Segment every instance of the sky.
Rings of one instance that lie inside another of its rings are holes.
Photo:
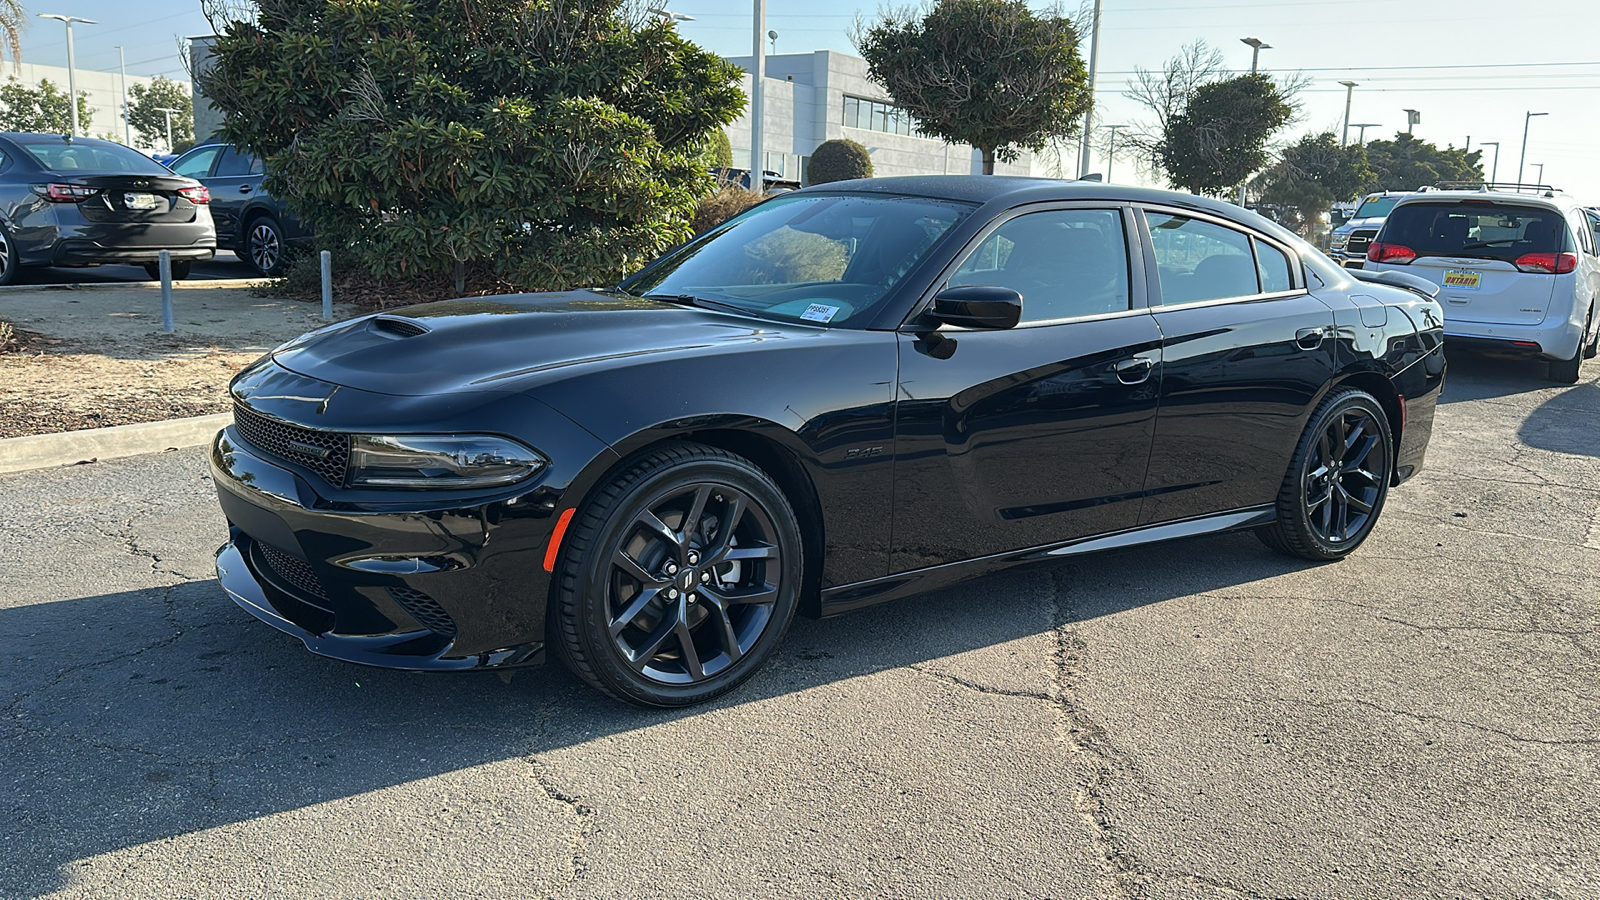
[[[1197,38],[1223,51],[1231,67],[1248,71],[1252,50],[1239,39],[1254,36],[1273,46],[1261,53],[1261,68],[1277,76],[1300,72],[1312,80],[1302,96],[1303,115],[1281,135],[1287,140],[1312,131],[1342,130],[1346,89],[1338,82],[1356,81],[1350,121],[1376,123],[1365,136],[1388,138],[1403,128],[1406,107],[1422,112],[1415,135],[1443,146],[1499,142],[1498,179],[1516,180],[1526,111],[1549,113],[1531,120],[1524,181],[1533,181],[1543,163],[1543,179],[1591,203],[1600,203],[1600,5],[1590,0],[1540,0],[1536,3],[1484,0],[1247,0],[1229,4],[1192,0],[1103,0],[1096,94],[1098,123],[1125,124],[1148,118],[1123,95],[1135,68],[1155,68]],[[73,28],[78,67],[114,72],[119,44],[125,46],[129,74],[186,77],[178,53],[179,38],[210,32],[197,0],[24,0],[29,13],[62,13],[99,21]],[[880,7],[838,0],[767,0],[767,27],[778,32],[778,54],[824,49],[855,52],[848,33],[857,16],[872,18]],[[683,36],[725,56],[750,54],[753,3],[744,0],[666,0],[669,10],[695,19],[678,24]],[[23,37],[24,61],[65,66],[65,42],[61,23],[34,18]],[[1118,182],[1139,182],[1132,159],[1119,157],[1112,174]],[[1487,175],[1496,150],[1487,146],[1484,163]],[[1105,160],[1097,154],[1094,169],[1104,171]]]

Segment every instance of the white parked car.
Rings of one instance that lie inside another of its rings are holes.
[[[1600,344],[1600,265],[1595,232],[1585,209],[1571,198],[1550,190],[1487,189],[1468,191],[1432,191],[1405,196],[1393,207],[1367,253],[1367,270],[1409,272],[1440,286],[1447,341],[1531,354],[1550,360],[1550,378],[1561,383],[1576,383],[1583,360],[1594,357]]]

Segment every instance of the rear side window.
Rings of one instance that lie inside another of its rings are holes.
[[[172,171],[143,154],[119,144],[101,141],[78,140],[70,142],[58,139],[36,142],[18,139],[17,143],[42,166],[50,171],[68,174],[75,172],[96,173],[123,172],[147,175],[169,175]]]
[[[215,173],[215,177],[240,177],[261,174],[262,170],[261,160],[252,154],[242,153],[231,147],[223,149],[223,154]]]
[[[1240,232],[1204,221],[1146,210],[1145,215],[1152,236],[1161,289],[1162,303],[1168,305],[1249,296],[1260,292],[1257,271],[1251,248],[1251,238]]]
[[[1411,202],[1398,206],[1390,214],[1379,237],[1381,243],[1399,245],[1410,249],[1419,257],[1452,257],[1500,260],[1510,263],[1529,253],[1575,252],[1563,215],[1553,210],[1484,200]]]
[[[219,153],[221,148],[214,146],[199,148],[187,154],[173,163],[171,167],[176,174],[197,179],[208,177],[212,165]]]

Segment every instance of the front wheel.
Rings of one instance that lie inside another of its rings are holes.
[[[4,227],[0,225],[0,285],[16,284],[21,273],[21,267],[18,261],[18,251],[9,233]]]
[[[676,707],[705,701],[737,687],[754,673],[778,646],[797,608],[803,567],[801,534],[791,504],[771,478],[748,460],[718,448],[686,442],[662,447],[634,459],[579,510],[561,548],[551,614],[552,642],[571,669],[596,688],[622,700],[645,706]]]
[[[191,275],[192,260],[172,260],[170,264],[172,280],[185,280]],[[159,281],[160,277],[159,262],[144,263],[144,268],[151,279]]]
[[[1337,392],[1322,402],[1312,416],[1295,451],[1276,502],[1276,521],[1257,530],[1257,536],[1271,548],[1286,554],[1317,561],[1338,560],[1356,549],[1370,533],[1384,505],[1393,471],[1393,444],[1386,413],[1375,398],[1363,391],[1350,389]]]

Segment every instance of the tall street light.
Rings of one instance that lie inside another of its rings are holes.
[[[129,115],[127,99],[125,63],[125,55],[123,46],[119,45],[115,48],[119,50],[120,92],[121,97],[120,102],[122,115],[125,125],[125,144],[131,147],[131,123]]]
[[[65,24],[68,62],[68,85],[71,134],[77,136],[79,128],[77,101],[78,97],[75,86],[75,61],[72,26],[74,22],[86,24],[99,24],[95,21],[69,15],[55,14],[39,14],[39,17],[61,21]]]
[[[1351,123],[1349,127],[1354,127],[1358,129],[1358,144],[1364,145],[1364,133],[1366,128],[1371,127],[1379,127],[1380,123]]]
[[[1536,166],[1538,170],[1538,174],[1536,175],[1535,184],[1543,184],[1543,177],[1544,163],[1536,163],[1532,165]]]
[[[1259,56],[1261,49],[1272,49],[1272,46],[1255,37],[1241,38],[1241,42],[1251,47],[1253,51],[1252,56],[1251,75],[1256,74],[1258,70]],[[1238,205],[1242,207],[1246,206],[1246,194],[1248,177],[1239,185]]]
[[[1092,122],[1094,113],[1095,82],[1098,59],[1098,43],[1101,19],[1102,0],[1095,0],[1092,17],[1092,29],[1090,57],[1087,75],[1089,91],[1088,106],[1085,112],[1080,154],[1079,177],[1082,178],[1088,174],[1090,166]]]
[[[1109,184],[1113,181],[1111,176],[1114,163],[1115,153],[1115,143],[1117,132],[1128,127],[1126,124],[1106,125],[1105,129],[1110,132],[1108,140],[1107,163],[1105,178],[1105,182]]]
[[[1340,84],[1347,87],[1347,98],[1344,119],[1343,133],[1341,139],[1341,145],[1348,145],[1348,131],[1350,127],[1350,119],[1354,86],[1358,86],[1358,83],[1351,81],[1342,81]]]
[[[1406,134],[1409,135],[1413,134],[1413,126],[1420,123],[1420,111],[1413,109],[1406,109],[1402,110],[1407,114],[1407,127]]]
[[[164,113],[165,117],[166,132],[168,152],[174,152],[174,145],[172,133],[171,115],[176,112],[180,112],[180,110],[173,108],[164,108],[155,108]]]
[[[1500,142],[1489,142],[1485,141],[1480,143],[1481,147],[1491,146],[1495,147],[1492,171],[1489,181],[1492,185],[1496,180]]]
[[[1519,184],[1522,182],[1524,171],[1527,145],[1530,125],[1532,117],[1548,115],[1548,112],[1530,112],[1525,113],[1525,127],[1521,153],[1519,160],[1518,176],[1517,180]]]
[[[751,144],[750,189],[759,196],[764,194],[763,125],[763,82],[765,66],[764,45],[765,30],[765,0],[754,0],[753,19],[753,54],[751,104],[752,139]]]

